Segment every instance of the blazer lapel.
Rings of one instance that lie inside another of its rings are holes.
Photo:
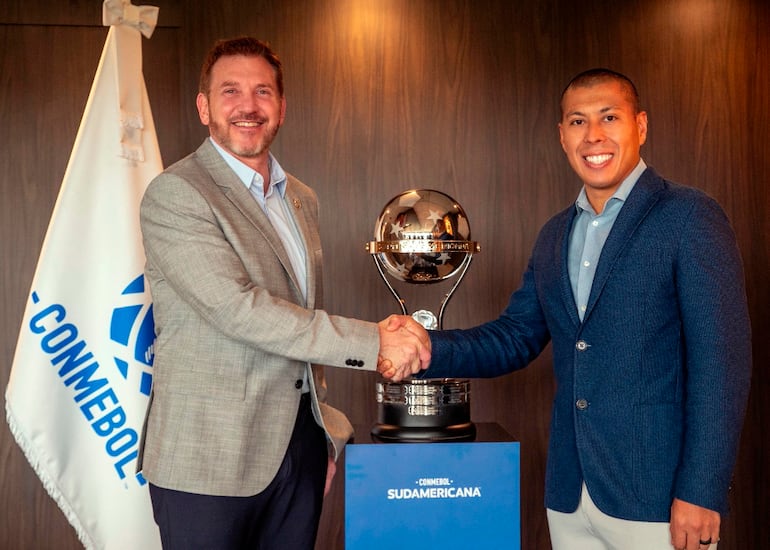
[[[243,183],[230,168],[207,138],[196,152],[202,164],[226,197],[232,204],[259,232],[278,258],[295,287],[299,303],[303,300],[301,291],[288,255],[278,234],[262,209]]]
[[[588,319],[591,311],[598,300],[604,287],[626,244],[652,208],[658,199],[658,191],[662,189],[661,178],[649,167],[639,178],[620,211],[602,250],[592,286],[583,322]]]
[[[287,175],[287,181],[285,199],[291,216],[298,230],[300,237],[303,241],[306,260],[307,288],[306,307],[317,308],[321,305],[316,303],[316,297],[320,295],[322,291],[320,287],[322,278],[321,273],[322,266],[320,256],[316,256],[316,252],[321,250],[320,237],[316,227],[318,223],[313,221],[309,202],[304,200],[293,180],[292,176]]]
[[[576,218],[576,209],[574,203],[565,213],[562,220],[562,238],[557,240],[556,245],[560,247],[555,252],[556,263],[554,267],[559,269],[560,277],[560,281],[561,295],[564,306],[570,319],[575,326],[579,325],[580,321],[569,275],[568,264],[569,241],[573,223]]]

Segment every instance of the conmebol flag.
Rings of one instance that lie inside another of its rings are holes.
[[[104,24],[110,28],[40,255],[20,331],[6,397],[6,415],[11,431],[51,497],[58,503],[86,548],[143,550],[160,548],[159,534],[153,520],[147,485],[135,471],[138,447],[152,373],[154,333],[151,302],[143,276],[144,256],[139,225],[139,203],[149,181],[163,169],[142,70],[141,34],[150,37],[157,21],[158,8],[131,5],[129,0],[104,1]]]

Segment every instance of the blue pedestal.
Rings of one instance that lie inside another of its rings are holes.
[[[476,442],[470,443],[356,444],[346,447],[345,480],[345,550],[470,549],[520,549],[520,455],[518,442]]]

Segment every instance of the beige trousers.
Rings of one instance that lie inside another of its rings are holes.
[[[553,550],[673,550],[668,522],[646,522],[625,520],[612,517],[601,512],[591,498],[584,483],[578,510],[570,514],[547,510],[547,516]],[[708,550],[717,550],[717,544],[712,544]]]

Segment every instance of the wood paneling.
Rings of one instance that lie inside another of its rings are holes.
[[[731,500],[733,511],[724,521],[721,550],[765,547],[764,516],[770,507],[769,448],[764,428],[768,421],[769,329],[770,215],[767,188],[770,105],[770,6],[760,0],[620,0],[608,15],[605,2],[561,0],[534,2],[447,0],[358,0],[185,2],[161,1],[160,28],[144,43],[145,74],[164,160],[167,165],[193,150],[206,134],[193,109],[200,61],[213,39],[247,33],[270,41],[284,60],[288,103],[287,120],[273,149],[285,168],[316,189],[321,200],[328,311],[375,321],[398,310],[362,245],[371,237],[376,218],[390,198],[407,188],[432,187],[452,195],[465,209],[482,250],[447,309],[445,328],[467,327],[497,316],[518,284],[540,225],[574,199],[579,187],[557,143],[558,96],[571,75],[601,64],[625,72],[636,81],[650,118],[650,133],[642,155],[666,177],[706,190],[720,201],[734,223],[745,264],[755,346],[753,386]],[[0,380],[7,381],[26,294],[104,39],[99,2],[68,2],[65,9],[49,10],[46,1],[7,0],[0,8],[0,117],[7,124],[0,143],[1,295]],[[549,548],[542,494],[552,383],[550,349],[526,370],[497,380],[473,381],[473,416],[476,421],[497,422],[522,442],[522,547],[528,550]],[[0,429],[0,548],[78,548],[77,538],[34,475],[3,423]],[[374,375],[329,369],[330,399],[361,426],[374,423]],[[322,550],[343,548],[343,486],[338,477],[325,509],[317,547]],[[435,309],[446,287],[400,287],[410,305]]]

